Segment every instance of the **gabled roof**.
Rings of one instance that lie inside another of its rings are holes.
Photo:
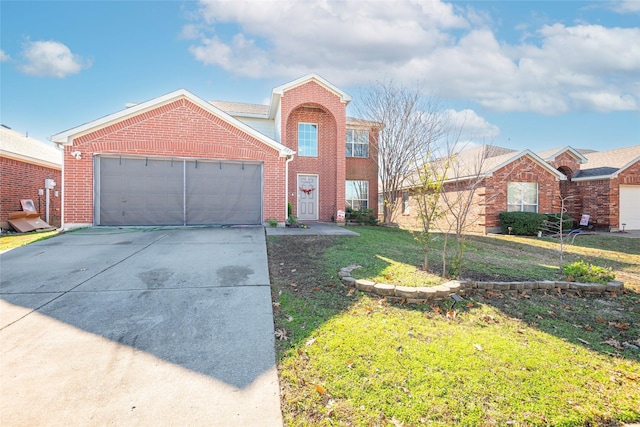
[[[3,126],[0,129],[0,156],[45,167],[57,169],[61,169],[62,161],[62,152],[54,147],[38,140],[29,137]]]
[[[583,154],[582,150],[578,150],[573,148],[569,146],[566,146],[562,148],[554,148],[542,151],[536,152],[538,156],[546,161],[550,162],[554,161],[557,157],[566,152],[573,156],[573,157],[577,159],[578,163],[582,164],[587,162],[587,160]],[[583,150],[588,152],[590,150]]]
[[[527,156],[554,175],[559,179],[566,179],[563,174],[558,171],[538,155],[527,149],[519,151],[503,147],[488,145],[484,145],[465,150],[455,154],[453,167],[450,167],[447,172],[447,181],[455,181],[478,177],[487,177],[507,165],[523,157]]]
[[[351,97],[345,92],[315,73],[312,73],[307,75],[273,89],[271,98],[269,114],[269,118],[275,118],[280,106],[280,100],[285,92],[312,81],[318,84],[338,96],[343,103],[347,104],[351,101]]]
[[[210,101],[211,104],[223,111],[234,116],[267,118],[270,106],[262,104],[255,104],[235,102],[225,101]]]
[[[527,149],[517,152],[511,152],[497,156],[485,158],[480,171],[480,176],[490,176],[497,171],[507,165],[523,157],[528,157],[544,169],[548,170],[551,174],[556,176],[557,179],[562,180],[566,180],[566,176],[556,169],[535,153]]]
[[[600,152],[593,152],[585,154],[587,161],[585,165],[581,166],[581,169],[574,174],[572,179],[576,181],[583,181],[601,179],[609,179],[614,178],[629,167],[640,161],[640,145],[626,147]]]
[[[556,169],[535,153],[529,150],[518,151],[498,146],[486,145],[464,150],[454,155],[452,164],[446,171],[446,177],[445,182],[453,182],[493,176],[492,174],[511,163],[523,157],[529,158],[551,174],[555,176],[557,180],[566,180],[566,176]],[[408,187],[414,186],[412,184],[418,182],[419,178],[416,173],[408,178]],[[434,165],[445,164],[446,158],[435,160]]]
[[[184,89],[179,89],[170,93],[130,107],[76,127],[52,136],[53,142],[64,145],[73,145],[74,139],[110,125],[168,104],[180,99],[186,99],[233,126],[239,129],[270,147],[278,151],[281,156],[294,155],[294,151],[259,132],[206,101]]]
[[[348,103],[352,100],[348,94],[332,84],[317,74],[312,73],[307,75],[273,89],[273,94],[282,96],[287,91],[307,83],[313,81],[340,97],[341,102]]]

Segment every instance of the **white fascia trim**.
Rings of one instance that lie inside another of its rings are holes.
[[[580,182],[587,181],[604,180],[613,179],[617,173],[616,174],[602,175],[596,176],[584,177],[572,178],[572,182]]]
[[[0,149],[0,157],[3,157],[22,162],[32,164],[38,166],[59,170],[63,169],[62,168],[62,163],[56,163],[27,156],[15,153],[10,152]]]
[[[351,97],[345,92],[335,86],[320,76],[314,73],[311,73],[286,84],[275,88],[271,94],[283,96],[284,92],[307,83],[310,81],[314,81],[332,92],[341,99],[341,102],[347,104],[351,101]]]
[[[576,150],[573,148],[569,146],[565,146],[557,152],[551,156],[547,157],[549,161],[553,161],[557,158],[556,157],[562,154],[567,151],[577,158],[579,164],[583,164],[588,162],[588,159],[581,154]]]
[[[272,139],[264,135],[225,112],[184,89],[180,89],[170,93],[130,107],[52,136],[52,141],[58,144],[72,146],[74,139],[81,136],[125,119],[170,103],[182,98],[187,99],[200,107],[253,137],[279,152],[281,157],[294,154],[292,150]]]
[[[621,173],[638,162],[640,162],[640,156],[638,156],[612,174],[595,176],[587,177],[583,177],[573,178],[572,181],[581,181],[600,180],[613,179],[617,177]]]
[[[638,156],[628,163],[622,167],[616,172],[612,175],[615,177],[616,177],[621,173],[627,169],[635,164],[635,163],[640,162],[640,156]]]
[[[494,172],[511,163],[527,155],[531,157],[533,161],[537,163],[541,166],[549,171],[556,176],[557,180],[565,180],[568,178],[563,174],[555,169],[545,161],[528,149],[527,149],[520,152],[515,156],[495,167],[483,174],[485,176],[492,176]]]

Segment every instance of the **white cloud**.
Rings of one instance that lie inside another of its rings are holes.
[[[5,62],[10,60],[11,58],[4,50],[0,49],[0,62]]]
[[[495,139],[500,133],[500,129],[496,126],[490,123],[484,118],[480,116],[474,111],[470,109],[459,110],[447,109],[442,114],[444,122],[449,123],[459,132],[459,141],[474,141],[477,143],[483,143]]]
[[[610,8],[616,12],[623,14],[630,13],[640,13],[640,2],[637,0],[617,0],[610,2]]]
[[[91,66],[90,61],[83,60],[79,55],[73,54],[67,46],[57,41],[49,40],[51,41],[41,41],[27,42],[21,54],[24,60],[23,64],[20,66],[20,70],[27,74],[35,76],[43,76],[63,78],[71,74],[75,74],[79,72],[83,69]]]
[[[499,111],[528,111],[552,115],[579,109],[598,111],[640,110],[640,87],[635,83],[640,72],[640,28],[615,28],[586,24],[570,26],[559,24],[521,27],[527,34],[518,41],[499,40],[490,15],[476,6],[464,9],[454,2],[409,0],[382,2],[315,0],[302,1],[253,2],[241,1],[203,1],[199,3],[198,20],[183,27],[183,37],[194,41],[189,50],[197,60],[239,75],[254,77],[296,78],[315,71],[340,87],[359,86],[378,80],[389,79],[407,83],[421,82],[444,97],[472,100],[484,107]],[[617,8],[633,9],[633,2],[617,2]]]

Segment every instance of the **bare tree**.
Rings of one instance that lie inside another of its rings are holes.
[[[444,235],[444,246],[442,254],[443,266],[443,277],[447,272],[447,244],[450,235],[454,237],[454,252],[449,268],[448,275],[455,278],[461,273],[465,243],[464,239],[471,225],[475,224],[480,219],[480,213],[477,209],[477,193],[479,188],[483,186],[486,169],[487,159],[495,154],[492,146],[483,145],[473,149],[457,153],[451,153],[448,157],[451,164],[449,169],[448,178],[441,196],[442,208],[447,214],[440,223],[440,230]],[[489,201],[485,199],[483,204],[487,205]]]
[[[450,164],[449,159],[445,158],[438,162],[428,161],[423,165],[415,169],[415,178],[417,181],[413,187],[412,193],[418,207],[418,211],[417,215],[419,220],[420,229],[414,233],[417,240],[421,243],[424,255],[423,270],[428,271],[429,267],[429,263],[428,259],[429,255],[433,224],[442,216],[447,214],[442,209],[440,201],[444,188],[444,184]]]
[[[405,185],[407,179],[418,166],[423,164],[434,143],[443,132],[444,128],[437,110],[438,105],[433,98],[423,96],[420,90],[396,84],[392,81],[382,81],[374,84],[366,90],[359,103],[358,114],[362,117],[382,124],[383,128],[379,135],[377,156],[380,190],[384,200],[383,223],[393,222],[402,196],[401,192]]]

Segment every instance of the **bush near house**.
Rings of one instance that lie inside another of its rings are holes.
[[[556,233],[560,230],[559,225],[561,217],[564,225],[562,227],[563,232],[571,230],[574,224],[573,218],[566,214],[544,214],[529,212],[501,212],[499,216],[501,228],[504,234],[519,235],[535,235],[540,231],[548,231]]]
[[[547,220],[547,216],[548,215],[530,212],[501,212],[499,216],[501,228],[504,234],[521,235],[536,235],[538,231],[542,230],[544,221]]]
[[[373,209],[354,210],[350,208],[347,208],[346,213],[346,220],[349,222],[355,223],[363,225],[377,225],[378,221]]]

